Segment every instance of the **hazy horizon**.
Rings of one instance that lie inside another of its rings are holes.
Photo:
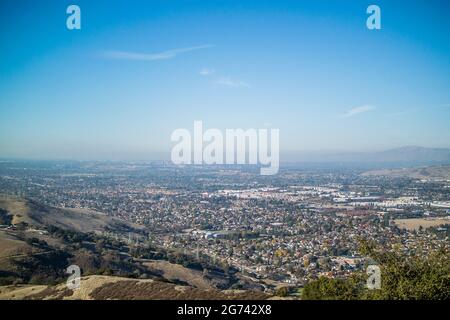
[[[404,160],[393,160],[391,161],[383,159],[380,160],[379,156],[387,152],[412,152],[416,157],[405,161],[413,163],[441,163],[450,164],[450,148],[432,148],[417,146],[403,146],[398,148],[385,149],[381,150],[314,150],[292,151],[284,151],[280,152],[281,163],[296,163],[353,162],[357,163],[380,162],[404,162]],[[170,152],[155,152],[144,154],[146,155],[129,152],[127,153],[107,154],[103,156],[88,156],[90,155],[66,156],[67,157],[46,155],[30,157],[22,156],[0,156],[0,161],[76,161],[87,162],[91,161],[108,162],[122,161],[127,162],[145,162],[160,161],[171,162]],[[436,160],[433,154],[427,154],[418,159],[417,156],[420,151],[424,152],[445,151],[446,153],[445,159]],[[378,156],[372,160],[371,156]]]

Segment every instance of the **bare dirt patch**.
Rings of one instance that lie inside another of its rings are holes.
[[[447,224],[450,224],[450,219],[444,218],[413,218],[411,219],[399,219],[395,220],[395,224],[400,228],[410,230],[419,230],[421,226],[424,229],[431,228],[429,227],[434,227]]]
[[[214,288],[213,284],[207,279],[203,276],[203,272],[196,270],[189,269],[177,264],[173,264],[167,261],[161,260],[156,260],[143,263],[144,266],[148,267],[151,271],[155,271],[162,274],[161,276],[170,281],[174,280],[184,282],[192,286],[202,289],[210,289]]]

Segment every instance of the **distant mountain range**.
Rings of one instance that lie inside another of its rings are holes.
[[[323,153],[307,153],[303,154],[299,153],[295,155],[287,155],[287,158],[292,159],[292,162],[298,161],[299,162],[355,162],[381,164],[392,163],[410,165],[425,165],[450,164],[450,148],[430,148],[415,146],[406,146],[404,147],[396,148],[383,151],[373,152]]]
[[[421,161],[428,162],[426,161],[435,162],[450,162],[450,149],[444,148],[429,148],[413,146],[406,146],[408,147],[403,147],[384,151],[372,154],[374,160],[381,161],[386,161],[390,162],[403,161],[407,162],[409,161],[414,162]]]
[[[351,161],[376,162],[387,162],[392,163],[396,162],[411,163],[428,163],[432,164],[441,163],[450,163],[450,149],[442,148],[430,148],[414,146],[406,146],[404,147],[396,148],[378,152],[364,153],[358,153],[345,155],[341,155],[342,160]]]

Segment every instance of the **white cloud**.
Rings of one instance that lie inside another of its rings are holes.
[[[229,77],[221,77],[223,78],[219,78],[216,82],[217,84],[226,86],[231,87],[250,87],[248,86],[250,85],[245,82],[238,80],[232,79]]]
[[[350,110],[341,116],[343,118],[348,118],[356,115],[362,113],[368,112],[375,109],[375,107],[370,105],[362,105],[364,106],[357,107]]]
[[[128,60],[145,61],[149,61],[170,59],[175,57],[179,54],[202,49],[213,47],[213,45],[201,45],[199,46],[188,47],[182,48],[174,49],[158,53],[140,53],[125,51],[105,51],[102,55],[106,58]]]
[[[211,75],[215,73],[215,70],[214,69],[204,68],[201,70],[200,70],[199,74],[203,76],[207,76]]]

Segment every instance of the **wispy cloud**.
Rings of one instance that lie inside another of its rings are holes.
[[[249,87],[249,84],[245,82],[238,80],[233,79],[229,77],[223,77],[216,80],[216,84],[222,85],[230,87]]]
[[[199,74],[203,76],[209,76],[215,73],[215,70],[214,69],[206,68],[202,68],[204,69],[200,70]]]
[[[180,54],[189,52],[209,48],[214,46],[208,44],[204,45],[195,46],[191,47],[179,48],[157,53],[140,53],[125,51],[107,51],[103,52],[103,57],[113,59],[131,60],[140,61],[147,61],[164,60],[174,58]]]
[[[368,112],[375,109],[375,106],[367,105],[362,105],[364,106],[357,107],[350,110],[341,116],[343,118],[347,118],[352,117],[358,114]]]

